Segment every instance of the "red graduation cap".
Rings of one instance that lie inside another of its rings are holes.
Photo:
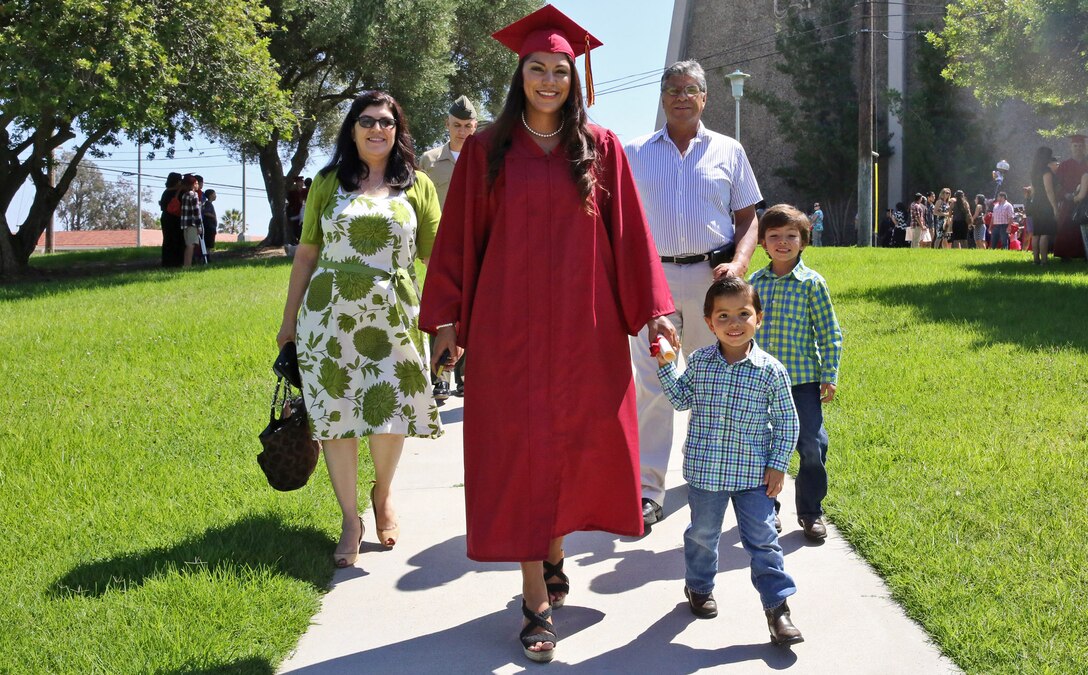
[[[534,52],[563,53],[567,55],[573,60],[584,53],[586,57],[585,71],[586,77],[586,98],[587,106],[592,106],[594,102],[593,83],[589,51],[604,44],[552,5],[549,4],[491,35],[522,58]]]

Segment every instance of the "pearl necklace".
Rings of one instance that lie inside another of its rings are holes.
[[[524,127],[533,135],[540,138],[550,138],[559,134],[563,129],[565,124],[565,120],[563,120],[557,129],[550,133],[542,133],[535,130],[529,126],[524,111],[521,112],[521,117]]]

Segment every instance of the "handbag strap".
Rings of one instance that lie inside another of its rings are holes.
[[[283,402],[279,406],[280,410],[286,402],[287,396],[287,391],[288,387],[284,384],[284,378],[279,375],[270,406],[270,422],[275,422],[277,418],[276,417],[277,403],[280,397],[281,386],[283,386]]]

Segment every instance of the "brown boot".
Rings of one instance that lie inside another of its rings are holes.
[[[790,617],[790,611],[787,604],[784,600],[780,606],[770,610],[765,610],[771,639],[773,644],[781,646],[800,643],[804,641],[802,634],[793,624]]]
[[[712,593],[704,594],[696,593],[685,586],[684,591],[689,603],[689,608],[694,615],[699,618],[708,619],[716,617],[718,613],[717,605]]]
[[[809,540],[815,542],[822,542],[827,536],[827,531],[821,517],[813,518],[799,518],[799,524],[803,527],[804,536]]]

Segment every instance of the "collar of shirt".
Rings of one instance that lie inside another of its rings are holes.
[[[780,276],[775,275],[773,271],[770,263],[765,267],[758,270],[750,277],[750,281],[762,278],[780,279],[792,276],[799,281],[804,281],[814,277],[815,272],[803,264],[803,259],[799,257],[797,263],[791,271],[784,275]]]
[[[758,346],[754,340],[752,340],[747,355],[743,358],[731,364],[726,360],[717,344],[713,344],[704,349],[712,350],[724,367],[733,367],[742,366],[747,367],[762,368],[766,367],[772,357]]]
[[[679,152],[671,138],[668,134],[667,122],[664,126],[652,135],[649,142],[652,143],[665,142],[673,146]],[[698,123],[696,134],[691,143],[693,144],[706,142],[707,136],[705,127],[700,119]],[[691,152],[692,147],[689,143],[688,149],[686,153],[679,153],[683,155]]]

